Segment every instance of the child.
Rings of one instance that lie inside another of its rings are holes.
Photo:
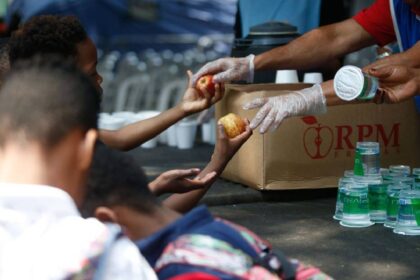
[[[77,209],[84,200],[86,192],[85,181],[91,162],[97,136],[97,118],[99,111],[99,95],[88,77],[81,73],[77,67],[61,58],[50,57],[46,59],[36,58],[15,65],[4,81],[0,94],[0,279],[103,279],[156,279],[156,276],[130,241],[114,232],[114,228],[107,227],[96,219],[83,219]]]
[[[9,58],[12,65],[18,60],[32,57],[37,54],[59,54],[74,60],[82,71],[91,77],[98,91],[102,90],[100,85],[103,78],[96,72],[97,56],[96,47],[85,31],[78,19],[71,16],[37,16],[26,23],[19,30],[15,32],[9,42]],[[106,145],[119,150],[128,150],[134,148],[159,134],[170,126],[188,115],[201,111],[209,107],[222,98],[222,93],[220,85],[216,85],[216,91],[214,96],[210,96],[206,91],[203,98],[190,82],[183,99],[178,105],[162,113],[158,116],[150,119],[134,123],[116,131],[100,130],[99,137]],[[170,187],[175,182],[186,183],[181,189],[197,190],[186,194],[174,195],[166,201],[167,205],[177,211],[189,211],[188,205],[195,205],[205,193],[209,184],[215,177],[211,174],[202,177],[198,176],[199,170],[195,169],[190,169],[179,172],[168,171],[160,176],[157,181],[151,184],[157,191]],[[185,179],[192,176],[197,176],[192,180]],[[163,178],[170,180],[158,180]]]
[[[102,77],[98,74],[96,69],[97,61],[97,51],[93,41],[89,38],[80,22],[75,17],[69,16],[38,16],[25,23],[21,28],[12,35],[9,44],[10,48],[9,55],[11,65],[20,59],[30,58],[37,54],[58,54],[73,58],[82,71],[91,77],[99,91],[102,91],[101,87]],[[129,150],[136,147],[150,139],[155,137],[173,124],[187,116],[207,109],[222,98],[222,92],[219,84],[216,85],[216,92],[214,96],[205,91],[203,96],[189,83],[189,84],[182,101],[176,106],[162,113],[158,116],[150,119],[134,123],[116,131],[112,131],[104,130],[100,131],[99,138],[107,145],[113,148],[121,150]],[[188,74],[191,82],[191,73],[189,70]]]
[[[94,215],[102,221],[119,223],[125,232],[137,245],[157,274],[160,279],[197,279],[250,279],[331,279],[317,269],[300,264],[296,261],[289,260],[280,254],[274,254],[269,244],[250,231],[242,227],[221,219],[214,218],[205,206],[199,206],[183,216],[160,203],[149,190],[146,177],[131,158],[127,155],[109,150],[104,146],[99,146],[96,150],[88,184],[88,194],[83,209],[87,214]],[[248,137],[240,136],[241,138],[230,140],[224,135],[223,127],[219,127],[219,137],[212,160],[203,173],[215,170],[220,173],[230,159],[250,135],[249,125],[247,129]]]

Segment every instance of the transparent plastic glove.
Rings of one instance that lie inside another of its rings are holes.
[[[222,58],[208,63],[203,66],[193,77],[193,84],[195,85],[198,79],[203,76],[209,74],[214,74],[213,79],[215,83],[223,83],[233,81],[241,81],[252,82],[254,75],[254,57],[256,57],[252,54],[246,57],[242,58]]]
[[[288,117],[310,115],[316,115],[326,113],[327,109],[325,96],[324,96],[320,85],[314,85],[313,87],[297,91],[293,91],[289,93],[274,97],[266,98],[257,98],[248,103],[244,104],[243,109],[248,110],[257,108],[261,108],[254,118],[251,122],[250,126],[253,130],[260,125],[260,133],[265,133],[269,130],[274,131],[278,128],[283,120]]]

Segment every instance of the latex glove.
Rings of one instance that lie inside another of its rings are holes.
[[[202,189],[208,186],[212,181],[217,174],[213,172],[207,174],[202,178],[196,177],[200,173],[200,169],[194,168],[193,169],[179,170],[173,170],[167,171],[163,173],[153,181],[149,185],[149,190],[156,195],[160,195],[164,193],[184,193],[192,191],[198,189]]]
[[[246,57],[242,58],[222,58],[208,63],[203,66],[193,77],[193,84],[195,85],[199,78],[205,75],[210,74],[214,74],[213,80],[217,83],[223,83],[233,81],[241,81],[252,82],[254,75],[254,57],[256,57],[252,54]]]
[[[315,115],[326,113],[327,109],[326,104],[326,99],[323,93],[320,85],[314,85],[313,87],[297,91],[293,91],[289,93],[274,97],[264,98],[257,98],[250,102],[246,103],[243,107],[243,109],[248,110],[257,108],[261,108],[254,118],[251,122],[250,126],[253,130],[261,124],[260,133],[266,133],[269,129],[274,132],[285,118],[294,116]]]

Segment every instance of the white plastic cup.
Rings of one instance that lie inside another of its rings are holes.
[[[298,83],[299,83],[297,72],[296,70],[278,70],[276,73],[276,78],[275,83],[278,84]]]
[[[111,116],[113,117],[120,118],[125,120],[126,124],[131,124],[133,122],[133,118],[135,118],[136,114],[134,112],[128,111],[121,111],[117,112],[113,112]]]
[[[210,122],[206,122],[208,123],[203,123],[201,126],[202,137],[202,141],[205,143],[210,143],[211,141],[212,134],[211,127],[212,129],[211,124]]]
[[[194,142],[196,135],[197,126],[197,122],[195,121],[187,121],[183,122],[180,122],[180,123],[176,125],[176,131],[177,147],[180,149],[190,149],[194,146]]]
[[[311,73],[306,73],[304,74],[304,78],[303,82],[306,83],[319,84],[323,82],[323,78],[322,73],[317,72],[313,72]]]
[[[211,134],[210,141],[209,143],[213,145],[215,145],[217,137],[217,130],[216,121],[217,120],[214,119],[210,120],[210,122],[211,130],[210,128]]]
[[[167,129],[168,141],[167,140],[168,146],[173,147],[177,147],[177,139],[176,128],[176,124],[173,125]]]
[[[132,124],[136,122],[148,119],[156,116],[160,114],[160,112],[158,111],[142,111],[135,114],[132,114],[131,116],[128,114],[126,114],[127,118],[129,115],[130,119],[130,124]],[[141,147],[147,149],[155,148],[157,145],[159,136],[156,137],[142,144]],[[121,114],[123,113],[122,111]]]
[[[118,118],[113,116],[109,116],[103,115],[99,118],[98,125],[99,129],[106,130],[114,130],[112,131],[118,130],[125,126],[126,124],[126,120],[122,118]]]
[[[158,142],[162,144],[167,144],[168,142],[168,131],[166,130],[162,132],[158,137]]]
[[[154,138],[142,144],[141,147],[146,149],[150,149],[155,148],[157,147],[158,139],[157,137]]]

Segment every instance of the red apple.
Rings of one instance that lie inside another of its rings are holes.
[[[215,93],[215,83],[213,83],[213,75],[204,75],[206,76],[202,76],[197,82],[196,88],[203,94],[204,94],[204,90],[208,92],[209,94],[213,96]]]
[[[233,138],[239,135],[245,131],[246,129],[246,125],[242,118],[235,114],[231,113],[229,113],[229,114],[219,119],[219,121],[223,126],[225,130],[226,134],[229,138]]]

